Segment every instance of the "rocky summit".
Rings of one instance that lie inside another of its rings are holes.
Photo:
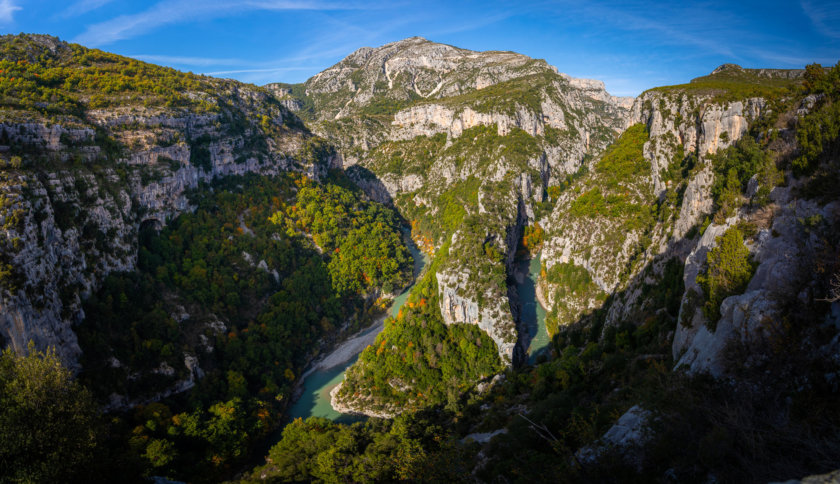
[[[0,403],[28,409],[20,381],[45,380],[49,393],[71,395],[73,409],[61,408],[78,452],[46,480],[89,474],[192,481],[330,481],[769,482],[834,472],[840,465],[840,421],[836,409],[840,368],[840,132],[840,68],[749,69],[728,63],[681,85],[653,87],[635,98],[612,97],[601,81],[572,78],[544,61],[512,52],[476,52],[415,37],[355,52],[301,84],[254,85],[184,73],[39,35],[0,36],[0,340],[8,349],[0,363]],[[35,431],[0,412],[0,462],[17,462],[9,481],[26,480],[41,463],[13,436]],[[325,398],[343,417],[287,420],[307,398]],[[372,342],[353,360],[339,344],[367,327],[383,329],[355,339]],[[306,385],[346,363],[345,377],[313,391]],[[253,467],[270,447],[265,464]]]

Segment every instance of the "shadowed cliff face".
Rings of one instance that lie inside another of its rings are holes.
[[[21,353],[31,339],[39,349],[54,346],[64,362],[74,368],[80,351],[71,326],[84,318],[80,301],[94,291],[109,272],[135,269],[138,226],[147,219],[162,224],[191,207],[184,192],[216,177],[248,173],[273,174],[289,170],[303,171],[316,179],[325,172],[329,162],[328,156],[315,157],[299,120],[262,89],[233,82],[193,76],[68,44],[46,36],[6,36],[0,39],[4,60],[21,61],[22,76],[32,80],[31,92],[48,92],[37,80],[51,75],[60,80],[73,74],[82,80],[65,80],[59,92],[66,100],[61,103],[20,103],[5,107],[0,115],[0,142],[14,161],[3,173],[4,220],[3,249],[8,271],[1,297],[0,333],[11,347]],[[103,83],[103,79],[136,87],[124,94],[117,86],[98,91],[114,93],[90,97],[85,83]],[[157,91],[143,92],[144,83],[159,77]],[[52,62],[48,68],[42,59]]]
[[[542,222],[547,234],[542,258],[549,274],[555,266],[572,265],[586,272],[594,285],[589,290],[563,295],[560,302],[557,290],[567,285],[564,281],[543,280],[546,296],[551,306],[561,305],[554,327],[576,321],[584,312],[600,307],[606,296],[627,287],[627,283],[659,256],[685,258],[696,242],[686,235],[713,210],[711,189],[714,179],[711,159],[716,152],[734,144],[747,133],[749,124],[761,116],[766,103],[762,97],[723,103],[714,102],[712,95],[647,91],[634,102],[629,121],[639,132],[638,139],[623,138],[593,165],[592,169],[561,195],[551,214]],[[610,321],[614,321],[636,302],[635,295],[611,312]],[[622,157],[631,157],[636,165],[626,167]],[[622,170],[619,178],[614,175],[616,170]]]

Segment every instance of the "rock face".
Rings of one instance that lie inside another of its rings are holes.
[[[716,245],[715,239],[738,220],[735,216],[722,225],[710,225],[694,250],[686,260],[685,273],[686,294],[681,305],[679,323],[673,342],[673,353],[677,367],[684,367],[691,372],[705,372],[717,376],[726,375],[729,362],[726,351],[732,343],[765,346],[782,332],[782,325],[787,308],[798,298],[807,300],[811,275],[807,273],[807,260],[813,260],[826,248],[824,240],[808,234],[801,221],[811,218],[833,227],[840,223],[840,203],[834,202],[822,206],[812,201],[800,201],[790,205],[789,188],[776,188],[770,196],[778,207],[771,226],[760,231],[750,248],[758,267],[744,293],[726,298],[721,305],[721,317],[713,331],[709,329],[706,318],[697,303],[702,291],[696,282],[696,275],[706,267],[706,252]],[[758,362],[749,360],[737,362],[740,367],[748,367]]]
[[[633,99],[610,96],[601,81],[571,78],[543,61],[511,52],[476,52],[436,43],[417,37],[374,48],[362,48],[332,67],[314,76],[303,85],[306,95],[315,106],[313,130],[337,141],[343,153],[344,167],[353,165],[365,159],[364,152],[387,140],[405,140],[442,133],[457,138],[463,131],[476,126],[494,126],[502,137],[516,127],[533,136],[543,136],[547,126],[567,133],[545,146],[553,177],[558,180],[578,169],[585,154],[604,148],[618,130],[622,130]],[[539,93],[538,99],[517,99],[516,93],[507,92],[504,88],[521,84]],[[358,120],[372,114],[390,116],[388,121],[376,118]]]
[[[716,152],[733,144],[747,132],[748,127],[765,109],[765,100],[757,98],[733,102],[718,101],[706,94],[695,94],[682,91],[652,90],[644,93],[635,100],[626,121],[627,125],[644,124],[649,135],[640,152],[650,169],[618,183],[627,199],[638,206],[659,204],[671,207],[664,218],[627,224],[635,215],[582,217],[574,210],[579,193],[570,191],[561,195],[552,214],[540,223],[550,235],[544,246],[541,258],[549,272],[556,264],[571,264],[585,270],[597,288],[563,298],[558,325],[574,322],[585,312],[601,305],[604,295],[623,291],[622,297],[615,300],[608,317],[608,323],[616,320],[636,303],[643,280],[639,278],[640,271],[653,263],[654,273],[663,269],[662,261],[676,256],[682,261],[692,249],[693,242],[684,237],[712,211],[711,187],[714,180],[710,157]],[[558,307],[557,291],[564,286],[542,279],[540,283],[550,307]],[[582,190],[597,188],[605,183],[596,170],[581,181]],[[674,169],[685,167],[688,160],[695,165],[686,178],[674,177]]]
[[[446,324],[475,324],[491,337],[496,344],[501,360],[507,364],[513,363],[519,355],[516,351],[517,347],[517,329],[515,321],[515,314],[512,310],[506,294],[498,294],[493,291],[489,291],[483,295],[484,304],[480,307],[477,301],[470,296],[469,285],[469,274],[465,272],[454,273],[450,272],[437,273],[441,309],[441,313]]]
[[[388,406],[375,406],[369,405],[374,402],[363,402],[353,399],[346,399],[341,397],[340,392],[344,382],[341,382],[330,391],[330,403],[334,410],[340,413],[350,415],[360,415],[377,418],[383,418],[390,419],[395,417],[398,413],[399,409]],[[360,408],[364,408],[363,412]]]
[[[152,107],[140,105],[87,109],[82,118],[66,117],[57,122],[41,119],[37,113],[21,112],[0,117],[0,140],[7,144],[3,153],[19,157],[22,167],[4,171],[2,188],[4,229],[0,235],[5,263],[12,276],[5,278],[0,303],[0,340],[18,352],[23,352],[30,340],[40,349],[53,345],[64,362],[74,368],[80,352],[72,326],[84,318],[80,301],[93,292],[109,272],[133,270],[136,264],[137,234],[140,227],[160,227],[178,214],[191,208],[185,192],[215,177],[249,173],[270,175],[289,170],[301,170],[316,178],[325,172],[330,160],[307,160],[299,154],[310,134],[299,129],[300,121],[263,90],[229,81],[208,80],[202,95],[208,109]],[[243,120],[234,126],[231,119]]]
[[[24,218],[13,228],[6,228],[7,240],[18,240],[19,250],[11,257],[10,264],[23,282],[4,291],[0,316],[0,333],[11,348],[20,353],[24,353],[30,339],[39,348],[54,346],[64,362],[73,366],[80,351],[71,325],[83,318],[80,296],[88,295],[108,272],[132,269],[134,264],[136,247],[132,247],[137,228],[134,222],[131,198],[124,192],[113,195],[105,191],[99,197],[97,180],[93,177],[59,172],[50,174],[41,179],[19,175],[20,184],[27,187],[26,195],[16,193],[7,184],[4,196],[17,198],[16,210],[20,210]],[[84,214],[76,214],[85,219],[85,226],[74,226],[68,218],[67,209],[85,196],[89,203]],[[114,182],[117,176],[112,173],[104,180]]]
[[[651,437],[650,425],[652,418],[652,413],[636,404],[622,415],[614,425],[595,443],[580,449],[575,454],[576,458],[583,464],[593,464],[605,453],[609,451],[618,451],[627,462],[639,469],[644,457],[640,449]]]
[[[562,111],[551,105],[545,106],[544,113],[553,111],[559,113],[560,117],[552,117],[547,114],[540,115],[521,107],[512,115],[497,113],[484,113],[475,111],[469,107],[465,107],[462,111],[458,112],[448,107],[437,104],[426,104],[400,111],[395,114],[392,125],[396,128],[390,137],[397,140],[409,139],[419,136],[431,136],[440,132],[444,132],[453,137],[458,137],[467,129],[477,126],[496,126],[499,136],[505,136],[514,128],[518,128],[533,136],[540,136],[544,135],[546,124],[559,129],[566,128],[562,116]],[[543,119],[547,117],[547,124]]]
[[[474,217],[482,229],[440,231],[432,246],[436,249],[449,243],[449,256],[436,275],[441,314],[446,324],[478,324],[497,344],[502,361],[512,365],[518,359],[518,306],[515,293],[508,290],[504,275],[512,272],[513,255],[525,224],[535,218],[535,207],[546,199],[546,188],[580,169],[585,158],[601,151],[626,125],[633,99],[609,96],[602,82],[570,78],[545,62],[510,52],[473,52],[415,37],[373,49],[364,47],[302,85],[308,102],[313,103],[312,130],[338,143],[341,163],[351,177],[374,199],[395,205],[406,213],[420,207],[427,219],[439,218],[443,212],[441,197],[469,183],[477,183],[476,200],[463,204],[468,217]],[[406,152],[422,143],[439,142],[428,166],[418,167],[419,160]],[[475,252],[478,245],[500,256],[492,261],[470,260],[462,255]],[[478,138],[492,138],[492,153],[481,153]],[[505,152],[506,144],[527,145],[527,153]],[[391,162],[398,156],[401,167]]]
[[[547,66],[544,62],[511,52],[476,52],[427,41],[419,36],[375,48],[362,47],[337,64],[312,77],[305,85],[308,96],[325,98],[319,104],[317,112],[318,119],[336,119],[348,116],[359,107],[369,105],[371,101],[385,94],[390,99],[401,101],[449,97],[473,90],[480,89],[517,77],[542,71]]]

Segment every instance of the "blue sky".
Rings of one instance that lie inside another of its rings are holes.
[[[262,84],[275,81],[300,82],[337,62],[360,46],[374,46],[416,35],[435,41],[476,50],[510,50],[546,60],[571,76],[602,79],[612,94],[635,95],[650,87],[685,82],[729,61],[747,67],[796,68],[815,61],[830,66],[840,60],[840,1],[723,1],[661,2],[555,1],[547,2],[475,1],[371,2],[296,0],[179,0],[157,1],[83,0],[0,0],[0,33],[34,32],[56,35],[67,40],[175,68]]]

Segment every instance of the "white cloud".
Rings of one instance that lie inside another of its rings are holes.
[[[97,9],[113,1],[114,0],[79,0],[71,5],[66,9],[59,13],[58,17],[66,18],[71,17],[75,17]]]
[[[840,1],[822,1],[817,4],[809,0],[801,0],[801,7],[816,28],[817,32],[824,36],[834,38],[840,38]]]
[[[141,35],[164,25],[177,24],[202,19],[215,18],[228,15],[235,15],[254,10],[348,10],[365,8],[365,4],[342,4],[316,1],[244,0],[233,1],[225,0],[206,0],[200,3],[190,0],[174,0],[172,1],[162,1],[139,13],[124,15],[90,26],[80,35],[74,39],[75,42],[92,46],[100,46]]]
[[[168,65],[175,64],[193,66],[240,66],[251,65],[251,63],[242,59],[234,58],[211,58],[203,57],[175,56],[148,54],[127,55],[137,60]]]
[[[13,0],[0,0],[0,24],[11,24],[14,20],[14,12],[22,9],[23,8],[14,4]]]

